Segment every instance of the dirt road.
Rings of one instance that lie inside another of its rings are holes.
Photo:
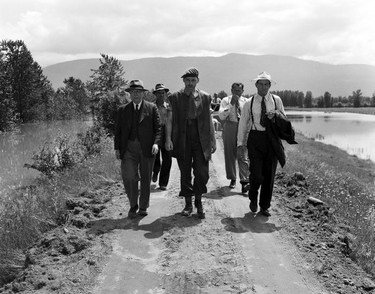
[[[91,224],[91,233],[101,232],[111,234],[113,251],[97,280],[97,284],[92,292],[96,294],[126,293],[270,293],[300,294],[326,293],[304,263],[299,251],[281,235],[284,231],[277,215],[277,196],[273,203],[274,213],[270,218],[251,213],[248,206],[249,202],[246,196],[240,194],[240,185],[231,191],[227,186],[229,182],[225,176],[222,142],[219,137],[217,150],[210,164],[210,180],[208,186],[209,193],[204,197],[204,207],[206,211],[206,220],[201,220],[195,215],[185,218],[178,213],[183,209],[184,200],[177,196],[179,191],[179,173],[175,159],[173,163],[170,183],[167,191],[161,191],[153,188],[149,216],[132,220],[127,219],[127,209],[123,209],[127,200],[124,194],[113,198],[113,218],[107,218]],[[118,210],[121,206],[123,210],[121,215]]]

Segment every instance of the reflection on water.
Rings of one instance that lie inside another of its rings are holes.
[[[39,150],[45,142],[53,141],[59,134],[67,133],[74,137],[77,133],[85,131],[92,124],[91,120],[81,121],[83,120],[73,120],[69,121],[43,122],[25,124],[20,127],[20,129],[14,132],[0,134],[0,193],[6,190],[5,189],[30,183],[30,181],[39,175],[38,171],[31,169],[23,168],[24,163],[30,163],[33,154]]]
[[[287,116],[292,122],[294,128],[308,137],[313,138],[317,141],[336,146],[346,151],[350,154],[355,155],[361,158],[375,161],[375,131],[375,116],[371,115],[347,113],[335,113],[292,111],[287,111]]]

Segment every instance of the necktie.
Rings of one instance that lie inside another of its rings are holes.
[[[238,99],[235,104],[236,106],[237,118],[240,119],[241,115],[241,111]]]
[[[266,125],[266,111],[265,98],[263,95],[261,105],[261,112],[260,123],[264,128]]]
[[[136,111],[137,113],[139,109],[139,105],[137,104],[136,104]]]

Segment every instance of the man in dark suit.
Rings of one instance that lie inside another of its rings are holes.
[[[149,206],[151,177],[155,156],[158,152],[158,144],[160,144],[161,134],[161,127],[160,116],[156,105],[143,99],[146,91],[141,80],[132,80],[126,91],[130,93],[132,102],[119,108],[115,134],[114,143],[116,158],[121,160],[121,171],[124,185],[130,204],[130,209],[128,215],[129,218],[135,218],[137,214],[144,216],[148,214],[147,209]],[[138,196],[138,182],[140,179],[140,196]]]
[[[211,155],[216,149],[216,142],[215,135],[211,113],[211,96],[205,92],[196,88],[199,81],[198,77],[199,73],[197,69],[189,67],[181,77],[185,85],[184,89],[172,94],[169,98],[170,105],[166,130],[166,149],[172,151],[172,156],[177,158],[178,165],[180,170],[180,180],[181,190],[179,195],[185,197],[185,207],[182,212],[183,215],[188,216],[192,213],[193,208],[192,203],[192,197],[195,197],[194,202],[199,218],[203,219],[205,216],[201,200],[202,194],[207,193],[207,183],[209,179],[209,162]],[[194,179],[192,182],[192,170],[194,175]]]

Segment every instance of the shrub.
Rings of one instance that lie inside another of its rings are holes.
[[[35,169],[47,176],[52,176],[54,173],[63,171],[80,163],[90,156],[100,154],[103,149],[104,139],[108,136],[104,130],[104,129],[97,125],[90,128],[83,134],[81,133],[77,135],[77,139],[73,141],[70,140],[68,134],[57,135],[53,142],[46,142],[37,153],[34,154],[32,158],[33,162],[30,164],[26,162],[25,167]]]

